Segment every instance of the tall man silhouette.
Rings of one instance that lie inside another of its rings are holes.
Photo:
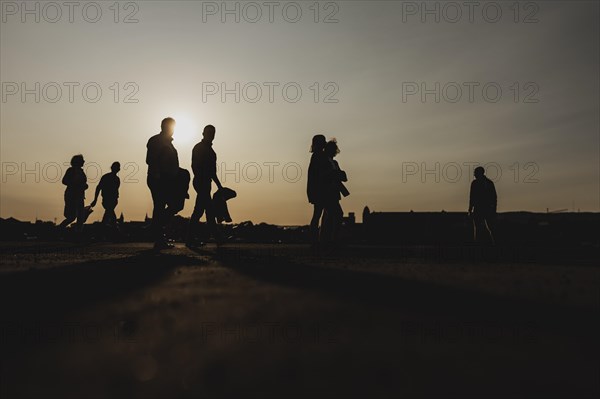
[[[324,193],[325,189],[324,176],[325,171],[330,167],[329,160],[325,154],[324,149],[327,142],[325,136],[321,134],[313,135],[310,151],[312,153],[307,175],[307,194],[309,203],[313,204],[313,215],[310,224],[310,239],[312,248],[317,250],[319,238],[319,223],[324,210]]]
[[[211,195],[212,181],[214,181],[219,189],[223,188],[217,176],[216,166],[217,156],[212,147],[212,143],[215,137],[216,129],[211,125],[206,125],[203,131],[203,139],[195,145],[192,151],[192,169],[194,174],[193,183],[193,187],[197,193],[195,205],[190,221],[187,243],[188,247],[194,245],[195,233],[201,217],[205,211],[208,230],[219,243],[220,239],[217,233],[214,210]]]
[[[166,208],[179,172],[179,164],[177,151],[172,143],[175,126],[175,120],[169,117],[162,120],[161,125],[161,132],[151,137],[147,144],[147,151],[146,162],[148,165],[148,170],[147,183],[152,195],[153,205],[152,228],[155,241],[154,249],[161,249],[170,248],[174,245],[168,243],[166,239],[163,231],[166,224],[172,214]]]
[[[482,241],[482,235],[484,228],[488,232],[491,243],[495,245],[494,235],[497,206],[497,195],[494,184],[490,179],[485,176],[485,169],[481,166],[474,168],[474,174],[475,180],[472,181],[470,189],[470,197],[468,214],[472,217],[474,230],[474,241]]]

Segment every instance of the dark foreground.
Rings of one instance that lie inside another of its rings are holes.
[[[195,252],[181,246],[156,255],[147,244],[97,244],[83,247],[26,245],[0,247],[0,398],[29,397],[474,397],[599,397],[600,361],[598,338],[600,331],[600,269],[591,262],[538,262],[507,256],[494,257],[469,254],[455,257],[398,248],[351,248],[343,253],[313,257],[304,246],[243,245],[209,246]]]

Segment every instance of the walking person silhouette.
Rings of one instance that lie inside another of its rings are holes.
[[[178,154],[172,142],[176,123],[173,118],[168,117],[161,121],[161,132],[148,139],[146,161],[148,168],[147,184],[151,192],[153,202],[152,227],[155,242],[154,249],[165,249],[174,247],[167,240],[164,233],[164,229],[171,216],[173,216],[172,212],[167,211],[166,207],[176,184],[179,173],[179,165]]]
[[[111,166],[111,172],[108,173],[102,176],[96,188],[94,199],[90,205],[90,207],[94,207],[101,192],[102,196],[102,205],[105,211],[103,216],[102,223],[107,226],[116,227],[117,218],[116,216],[115,209],[118,203],[120,182],[120,178],[118,176],[120,169],[120,162],[114,162]]]
[[[490,179],[485,176],[485,169],[480,166],[474,169],[474,179],[471,184],[470,189],[470,196],[468,214],[472,217],[474,233],[474,241],[478,242],[483,242],[483,231],[487,231],[491,244],[495,245],[495,240],[494,236],[497,207],[497,195],[494,183]]]
[[[309,203],[313,204],[313,213],[310,224],[310,242],[313,249],[318,248],[319,236],[319,223],[323,213],[324,207],[324,172],[328,169],[329,163],[324,152],[326,141],[325,135],[320,134],[313,136],[310,151],[312,153],[308,169],[307,194]]]
[[[85,191],[88,187],[87,178],[83,170],[83,166],[85,162],[84,157],[80,154],[72,157],[69,167],[65,173],[62,182],[66,187],[64,194],[65,207],[64,208],[64,219],[59,226],[62,228],[66,227],[76,220],[77,230],[81,231],[84,223],[89,214],[84,205],[85,195]]]
[[[340,169],[338,162],[334,159],[340,151],[335,138],[326,143],[324,151],[327,161],[327,168],[324,172],[324,194],[323,198],[324,209],[324,213],[320,236],[321,240],[325,245],[332,246],[338,245],[340,225],[343,219],[343,211],[340,204],[341,194],[348,197],[349,193],[343,182],[347,181],[346,173]]]
[[[195,234],[201,217],[206,212],[207,239],[211,233],[218,244],[222,241],[217,229],[213,201],[211,196],[212,182],[214,181],[219,189],[223,188],[218,178],[216,168],[217,156],[212,146],[216,132],[216,128],[212,125],[206,125],[203,131],[203,139],[195,145],[192,151],[192,168],[194,175],[193,182],[193,186],[197,194],[196,199],[195,206],[189,222],[188,235],[186,245],[192,247],[197,244],[202,244],[202,242],[197,242]]]

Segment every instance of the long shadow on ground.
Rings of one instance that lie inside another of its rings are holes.
[[[501,323],[506,322],[533,325],[566,333],[592,337],[598,332],[600,325],[597,307],[584,308],[540,303],[524,299],[513,298],[419,281],[408,280],[395,276],[369,272],[305,264],[297,262],[293,258],[284,256],[255,256],[250,253],[244,254],[237,250],[229,250],[224,246],[217,251],[216,258],[225,266],[258,280],[274,284],[298,288],[373,306],[412,313],[417,312],[435,316],[439,319],[489,320]]]
[[[178,266],[199,264],[199,260],[185,256],[164,254],[144,250],[133,256],[117,259],[82,262],[40,270],[33,270],[4,274],[0,279],[0,313],[4,320],[20,319],[24,317],[34,319],[47,317],[51,318],[70,311],[84,308],[89,305],[104,300],[114,300],[121,296],[161,281]]]

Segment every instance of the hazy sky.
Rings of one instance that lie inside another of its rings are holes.
[[[160,1],[73,3],[72,9],[60,2],[2,2],[2,20],[0,28],[1,140],[2,184],[0,194],[0,217],[62,219],[64,186],[59,182],[72,155],[83,153],[90,182],[86,202],[91,201],[97,181],[115,159],[123,164],[121,196],[117,214],[123,212],[127,220],[141,220],[152,209],[151,198],[146,183],[145,146],[149,137],[158,132],[161,118],[172,115],[179,121],[175,135],[181,166],[190,168],[192,148],[206,123],[217,126],[216,149],[222,182],[239,193],[229,204],[234,221],[307,224],[312,212],[305,195],[310,138],[317,132],[338,139],[341,150],[338,160],[348,175],[351,195],[341,201],[345,211],[360,213],[365,205],[377,211],[466,211],[472,163],[486,164],[499,192],[499,211],[572,208],[599,212],[599,9],[597,1],[521,2],[516,8],[513,1],[480,2],[471,9],[462,2],[341,1],[333,2],[224,2]],[[192,199],[180,214],[189,217],[195,196],[191,188]],[[98,220],[103,214],[99,205],[91,220]]]

